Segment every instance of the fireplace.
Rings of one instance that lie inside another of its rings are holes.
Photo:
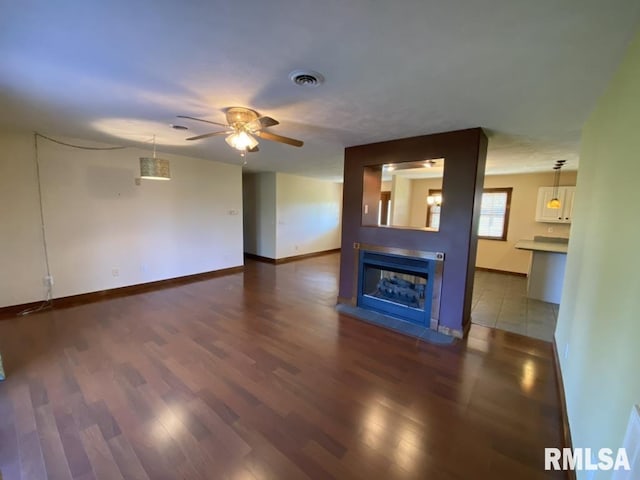
[[[380,247],[374,249],[361,247],[359,251],[358,272],[358,285],[357,306],[363,309],[374,311],[429,328],[437,328],[439,312],[443,254],[436,252],[409,252],[396,249],[387,249]]]

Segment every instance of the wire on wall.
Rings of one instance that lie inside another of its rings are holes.
[[[116,150],[125,149],[131,147],[124,146],[102,147],[93,147],[77,145],[60,141],[44,135],[37,132],[34,133],[37,143],[37,137],[39,137],[51,141],[51,142],[70,147],[85,150],[92,150],[96,151],[105,150]]]
[[[34,131],[34,144],[35,154],[34,158],[35,162],[40,219],[41,225],[42,239],[46,270],[45,282],[47,289],[45,300],[40,305],[23,310],[17,314],[22,316],[41,311],[53,307],[53,284],[49,260],[45,221],[44,211],[42,197],[42,191],[40,169],[39,148],[38,139],[42,138],[57,144],[77,149],[98,151],[101,150],[118,150],[128,148],[127,146],[101,147],[93,147],[77,145],[57,140]]]

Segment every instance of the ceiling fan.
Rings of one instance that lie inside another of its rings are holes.
[[[214,136],[227,135],[225,141],[232,147],[240,151],[242,156],[247,152],[254,152],[259,151],[257,137],[266,140],[274,141],[298,147],[302,146],[303,142],[299,140],[275,134],[264,129],[280,124],[273,118],[266,116],[260,116],[256,111],[242,107],[231,107],[226,110],[226,124],[178,114],[178,118],[188,119],[220,126],[226,128],[226,130],[213,132],[188,138],[186,140],[190,141],[197,140]]]

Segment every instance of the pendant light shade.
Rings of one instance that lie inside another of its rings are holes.
[[[547,203],[547,208],[554,209],[558,209],[561,207],[561,203],[559,199],[554,197]]]
[[[169,161],[164,159],[160,159],[156,157],[155,135],[153,135],[153,157],[140,157],[140,178],[144,179],[161,180],[170,180],[170,176]]]
[[[559,209],[562,207],[558,192],[559,190],[560,177],[561,169],[566,161],[567,160],[558,160],[553,168],[554,174],[553,197],[547,202],[546,207],[549,209]]]
[[[158,180],[170,180],[170,175],[169,162],[170,161],[153,157],[140,157],[140,178]]]

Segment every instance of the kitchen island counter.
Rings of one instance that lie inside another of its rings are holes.
[[[532,258],[528,278],[528,285],[527,294],[529,298],[537,299],[547,302],[559,304],[561,299],[565,268],[568,239],[547,239],[543,237],[537,237],[532,240],[521,240],[516,243],[515,248],[532,251]]]

